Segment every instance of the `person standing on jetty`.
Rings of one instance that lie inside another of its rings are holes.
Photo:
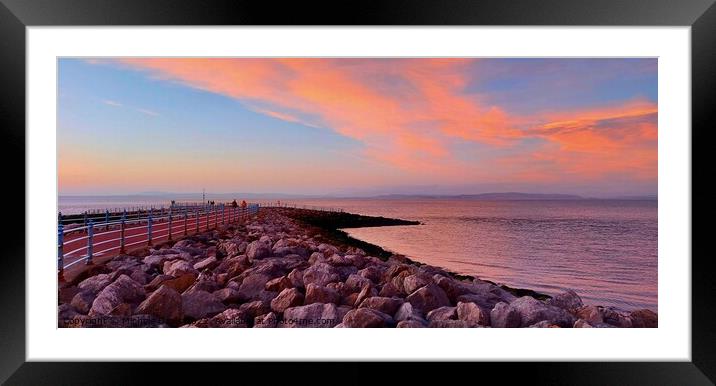
[[[242,200],[241,204],[241,208],[244,209],[248,208],[247,207],[247,204],[245,200]]]

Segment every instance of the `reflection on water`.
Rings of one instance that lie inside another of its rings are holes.
[[[552,201],[381,200],[352,200],[327,204],[341,206],[346,210],[365,214],[389,216],[421,221],[425,225],[351,229],[345,230],[353,236],[432,265],[518,287],[522,287],[553,294],[563,288],[574,288],[589,304],[610,305],[623,309],[648,308],[657,311],[657,201],[614,201],[610,200]]]

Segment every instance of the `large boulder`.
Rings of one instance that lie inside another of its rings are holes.
[[[450,305],[450,301],[444,291],[439,287],[431,283],[415,291],[406,298],[406,301],[412,304],[413,307],[421,310],[426,313],[436,308]]]
[[[319,285],[324,286],[330,283],[340,281],[340,276],[334,267],[326,263],[316,263],[309,268],[304,271],[303,277],[303,281],[306,286],[311,283]]]
[[[181,295],[182,301],[182,308],[184,316],[194,320],[212,316],[225,310],[226,306],[222,302],[216,295],[200,290],[199,291],[187,292]]]
[[[484,292],[478,294],[474,293],[470,293],[457,296],[456,301],[459,302],[470,303],[474,303],[481,307],[489,310],[490,309],[494,308],[495,305],[500,302],[509,302],[503,298],[490,292]]]
[[[578,309],[583,306],[582,300],[576,292],[570,289],[556,295],[547,301],[547,304],[561,308],[570,311],[574,311]]]
[[[229,278],[232,278],[239,275],[246,269],[250,266],[250,263],[245,255],[242,255],[222,260],[221,262],[214,270],[215,273],[226,273]]]
[[[287,288],[293,287],[292,281],[286,276],[283,276],[269,280],[266,284],[264,288],[268,291],[272,291],[279,292]]]
[[[271,250],[267,243],[257,240],[259,241],[254,241],[247,245],[246,254],[250,261],[257,260],[270,256]]]
[[[238,310],[245,311],[248,316],[252,319],[260,315],[263,315],[271,312],[270,303],[271,302],[267,301],[259,300],[255,301],[242,304]]]
[[[398,310],[405,302],[399,298],[391,298],[378,296],[376,297],[369,297],[364,300],[360,303],[359,308],[370,308],[381,312],[390,315],[394,315]]]
[[[332,328],[341,322],[338,310],[335,304],[330,303],[326,304],[318,303],[313,304],[288,308],[284,312],[284,318],[279,326],[291,328]]]
[[[385,297],[401,297],[405,295],[402,288],[402,284],[396,284],[392,279],[385,283],[380,290],[379,295]]]
[[[161,269],[165,263],[165,262],[170,261],[176,260],[180,258],[180,254],[178,253],[176,254],[152,254],[147,256],[143,259],[143,263],[152,269]]]
[[[412,276],[411,270],[405,270],[398,273],[398,274],[391,278],[390,282],[398,291],[401,297],[409,294],[405,292],[404,281],[406,277]]]
[[[122,303],[137,303],[143,300],[145,296],[145,292],[143,286],[125,275],[121,275],[118,279],[104,288],[93,301],[92,306],[89,312],[89,316],[105,316],[110,315],[112,311]]]
[[[306,287],[305,304],[320,303],[340,303],[341,296],[336,290],[315,284],[310,282]]]
[[[86,314],[90,311],[94,300],[96,298],[96,294],[88,290],[84,290],[77,293],[72,299],[70,304],[76,309],[79,313]]]
[[[183,292],[193,285],[195,281],[197,276],[193,273],[188,273],[178,277],[169,279],[161,283],[161,285],[165,285],[181,293]]]
[[[303,275],[303,271],[300,270],[296,268],[294,268],[287,276],[291,283],[291,286],[297,288],[304,288]]]
[[[271,300],[271,309],[276,312],[280,313],[284,312],[287,308],[299,306],[303,304],[304,300],[304,296],[298,289],[294,288],[289,288],[283,290],[278,296]]]
[[[218,250],[224,254],[225,256],[230,258],[239,254],[239,248],[237,244],[235,242],[231,241],[227,241],[220,243],[218,246]]]
[[[346,288],[353,292],[359,292],[363,287],[363,286],[372,284],[371,280],[357,274],[350,274],[345,283]]]
[[[199,273],[189,262],[182,260],[164,261],[163,270],[163,274],[170,275],[175,277],[179,277],[186,274],[192,274],[198,277]]]
[[[319,252],[313,252],[310,256],[307,262],[311,265],[315,265],[315,264],[323,262],[327,262],[328,260],[323,253]]]
[[[216,296],[225,304],[235,303],[239,302],[241,298],[239,295],[239,291],[233,288],[228,287],[221,289],[212,293]]]
[[[422,314],[418,310],[414,309],[411,303],[405,301],[398,309],[394,315],[394,319],[397,321],[405,321],[409,320],[418,321],[426,326],[427,323],[424,318]]]
[[[467,322],[481,325],[486,326],[490,326],[490,312],[474,303],[469,303],[459,302],[456,309],[457,313],[457,320],[463,320]]]
[[[330,256],[339,252],[339,249],[332,245],[323,243],[317,246],[318,251],[326,256]]]
[[[112,282],[111,278],[111,274],[97,274],[99,275],[92,276],[80,282],[77,286],[81,290],[90,292],[96,295]]]
[[[604,322],[613,326],[618,327],[625,328],[629,328],[633,327],[633,323],[631,317],[624,314],[610,307],[606,307],[601,309],[603,317]]]
[[[584,306],[576,310],[575,315],[576,317],[581,319],[591,325],[595,325],[604,322],[604,316],[602,311],[598,306]]]
[[[457,320],[457,312],[456,307],[447,306],[443,306],[435,309],[429,312],[426,316],[428,321],[430,322],[438,320]]]
[[[457,303],[457,297],[461,295],[467,294],[472,292],[471,284],[465,283],[439,274],[433,275],[433,280],[447,295],[451,302]]]
[[[182,298],[180,294],[168,286],[163,285],[155,291],[137,307],[136,314],[147,314],[155,316],[165,321],[170,325],[177,326],[183,318],[182,303]]]
[[[202,271],[205,269],[212,269],[218,265],[218,261],[216,257],[217,256],[210,256],[205,259],[199,262],[195,263],[193,267],[198,271]]]
[[[517,310],[520,314],[522,327],[527,327],[542,321],[546,321],[552,324],[558,325],[562,327],[572,327],[577,319],[564,309],[554,306],[546,304],[530,296],[524,296],[512,302],[510,306]]]
[[[519,312],[508,304],[504,302],[498,302],[490,313],[490,322],[492,327],[501,328],[515,328],[521,326],[521,316]]]
[[[308,250],[300,245],[295,245],[293,246],[285,246],[273,249],[271,253],[275,256],[297,255],[305,258],[308,254]]]
[[[357,274],[369,280],[374,284],[379,283],[383,274],[383,270],[377,266],[372,265],[364,268],[360,270]]]
[[[357,307],[367,298],[377,295],[377,291],[373,288],[373,286],[369,284],[365,284],[361,290],[356,297],[354,303],[352,304],[356,307]]]
[[[344,317],[342,323],[345,328],[370,328],[389,327],[395,324],[391,316],[382,312],[369,308],[360,308],[349,311]]]
[[[407,264],[398,263],[392,264],[393,262],[392,260],[390,265],[383,275],[382,280],[386,282],[391,280],[402,272],[407,270],[406,274],[403,274],[403,278],[412,273],[415,268],[414,266]]]
[[[346,287],[345,283],[341,282],[335,282],[333,283],[329,283],[326,287],[331,289],[335,291],[342,297],[352,294],[354,292]]]
[[[209,271],[207,271],[199,275],[199,276],[195,282],[187,291],[193,291],[202,290],[208,292],[214,292],[222,287],[216,282],[216,275],[215,275]]]
[[[254,273],[246,276],[241,283],[238,290],[239,296],[243,301],[248,301],[257,299],[259,296],[265,289],[266,283],[272,278],[268,275],[256,273]]]
[[[288,258],[268,258],[254,263],[254,267],[247,270],[243,273],[244,276],[252,274],[261,274],[268,275],[270,279],[280,277],[284,275],[289,271],[287,265],[289,262]]]
[[[418,289],[428,284],[429,280],[422,276],[418,275],[410,275],[404,278],[403,283],[404,292],[409,295],[416,291]]]
[[[362,254],[358,253],[356,254],[346,254],[344,257],[349,263],[350,264],[358,268],[362,268],[365,264],[366,260],[364,255]]]
[[[149,292],[155,291],[157,289],[166,281],[170,279],[173,279],[173,276],[161,274],[158,274],[148,283],[144,285],[145,290]]]

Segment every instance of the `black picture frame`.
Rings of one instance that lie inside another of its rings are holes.
[[[160,374],[163,382],[208,382],[211,377],[245,379],[241,373],[270,376],[270,383],[278,383],[281,376],[292,382],[304,380],[314,383],[322,378],[331,383],[384,381],[392,374],[405,382],[421,379],[432,367],[422,363],[418,369],[397,370],[394,363],[377,364],[374,370],[359,369],[353,364],[335,364],[330,368],[343,378],[315,377],[328,370],[324,364],[313,363],[249,364],[237,369],[235,364],[218,364],[180,369],[181,364],[149,363],[54,363],[26,362],[25,334],[25,208],[31,204],[23,198],[24,206],[16,205],[25,186],[25,169],[19,159],[25,159],[25,75],[26,26],[149,25],[438,25],[691,26],[692,114],[692,208],[698,204],[699,211],[692,210],[692,323],[692,362],[522,363],[471,363],[439,370],[456,382],[472,379],[483,382],[489,378],[478,374],[491,374],[512,382],[521,380],[533,383],[564,384],[673,384],[686,385],[713,384],[716,380],[716,329],[714,264],[704,242],[709,228],[695,226],[712,213],[713,200],[706,196],[708,164],[705,148],[711,144],[716,96],[716,7],[713,0],[525,0],[457,1],[421,0],[343,2],[335,1],[286,2],[231,0],[205,1],[143,0],[0,0],[0,117],[6,161],[4,170],[11,202],[4,209],[4,217],[15,225],[6,231],[0,273],[0,298],[3,316],[0,321],[0,379],[9,384],[82,384],[105,383],[127,384],[142,380],[147,372]]]

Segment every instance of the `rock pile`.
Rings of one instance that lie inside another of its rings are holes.
[[[343,245],[334,245],[313,228],[274,211],[266,210],[241,225],[233,225],[140,253],[118,256],[70,289],[64,288],[62,293],[75,293],[71,300],[59,304],[59,327],[303,327],[326,328],[397,327],[401,328],[448,327],[657,327],[657,315],[648,309],[624,313],[608,308],[585,305],[576,293],[568,290],[544,302],[529,296],[518,297],[497,285],[477,279],[460,280],[438,267],[414,264],[396,255],[386,261],[366,255],[361,249]]]

